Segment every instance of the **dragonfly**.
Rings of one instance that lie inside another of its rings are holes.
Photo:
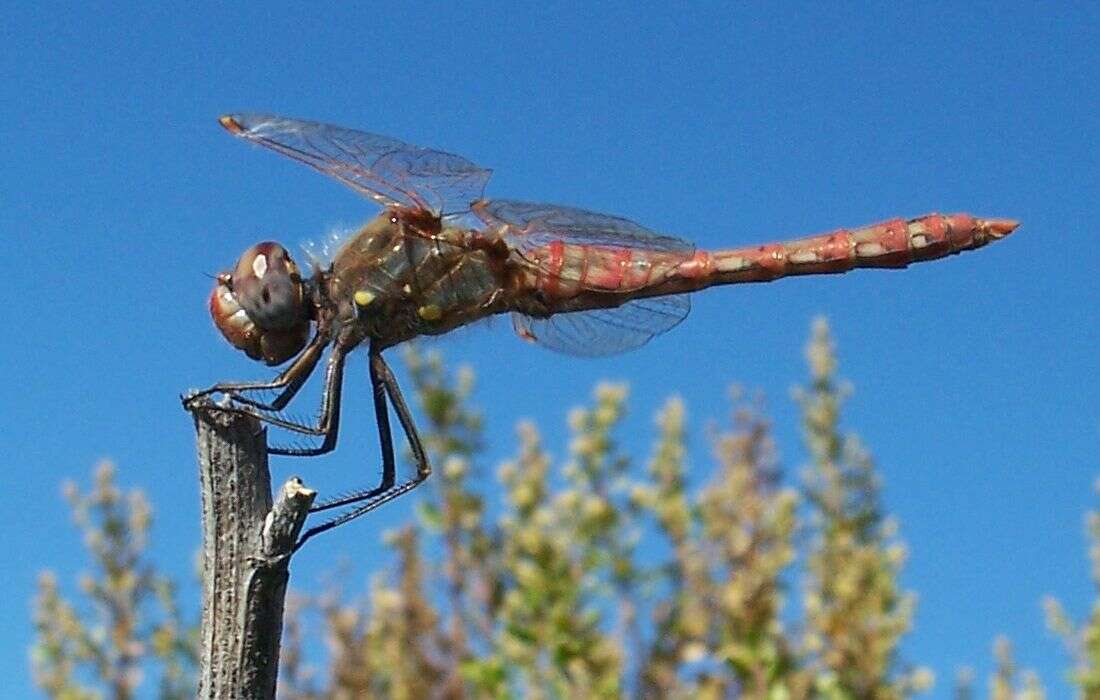
[[[575,356],[602,356],[635,349],[681,322],[690,313],[690,292],[721,285],[769,281],[796,275],[842,273],[857,268],[900,268],[982,247],[1015,231],[1018,222],[960,214],[930,214],[790,240],[721,250],[700,250],[687,240],[654,232],[630,220],[571,207],[482,197],[491,171],[457,155],[343,127],[265,114],[233,114],[220,117],[220,124],[233,135],[310,166],[375,201],[383,211],[311,261],[308,278],[284,246],[269,240],[248,247],[231,270],[218,274],[208,305],[214,324],[231,345],[268,366],[289,365],[269,381],[223,382],[184,398],[188,409],[215,393],[223,398],[221,406],[314,441],[306,446],[270,447],[271,454],[314,457],[336,449],[346,360],[353,349],[366,347],[382,463],[380,483],[313,506],[312,511],[335,511],[335,517],[306,531],[295,545],[356,518],[416,488],[433,470],[408,406],[382,351],[420,336],[437,336],[497,314],[510,314],[517,334],[524,339]],[[319,414],[314,422],[289,419],[282,412],[321,363],[327,352]],[[397,481],[389,408],[395,412],[415,462],[415,475]]]

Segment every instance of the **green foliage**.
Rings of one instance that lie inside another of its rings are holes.
[[[107,697],[122,700],[134,697],[146,673],[154,670],[159,676],[159,697],[169,699],[193,697],[193,674],[197,645],[197,629],[183,625],[175,600],[174,586],[144,557],[152,513],[141,491],[122,493],[116,485],[114,465],[103,461],[96,469],[92,489],[82,493],[75,484],[66,483],[64,492],[93,563],[93,571],[80,576],[81,599],[75,604],[64,597],[52,572],[42,572],[33,616],[38,638],[30,653],[36,683],[52,698],[79,700]]]
[[[848,391],[838,382],[835,350],[824,320],[816,322],[808,348],[809,379],[797,392],[808,458],[800,489],[786,485],[761,403],[735,392],[731,425],[711,438],[712,469],[688,465],[688,416],[683,400],[672,397],[659,409],[648,457],[616,438],[628,406],[626,386],[600,383],[589,403],[568,413],[569,443],[564,459],[552,456],[534,424],[519,423],[515,453],[493,473],[484,462],[483,420],[471,403],[475,376],[467,367],[448,373],[440,357],[409,348],[405,355],[426,442],[436,468],[417,520],[386,536],[395,564],[373,574],[368,589],[359,597],[337,590],[314,596],[290,595],[285,623],[279,696],[291,700],[386,698],[757,698],[766,700],[906,698],[932,685],[932,673],[899,659],[898,645],[912,623],[916,598],[898,586],[906,551],[879,498],[879,483],[869,451],[842,429],[841,414]],[[36,682],[53,698],[132,698],[148,672],[160,678],[159,698],[190,697],[196,636],[181,624],[170,585],[144,558],[150,512],[140,494],[120,495],[109,466],[102,466],[90,493],[66,489],[96,569],[82,580],[80,606],[63,598],[52,574],[43,574],[34,611],[38,637],[33,653]],[[1080,628],[1051,600],[1047,617],[1076,655],[1075,681],[1085,698],[1100,694],[1100,606]],[[990,699],[1041,699],[1044,693],[1035,674],[1017,672],[1007,640],[997,641]],[[1100,585],[1100,514],[1089,519],[1095,578]],[[321,637],[327,650],[324,669],[312,668],[306,660]],[[973,698],[971,677],[964,671],[956,685],[956,698]],[[688,474],[710,475],[689,489]],[[320,621],[321,634],[309,631],[310,620]]]
[[[871,458],[855,437],[843,435],[838,427],[844,392],[835,383],[836,358],[828,327],[821,319],[815,322],[807,356],[811,370],[810,385],[796,394],[803,414],[803,425],[812,462],[806,476],[806,494],[812,506],[816,533],[807,562],[809,577],[804,603],[807,623],[806,644],[818,668],[817,691],[829,697],[889,699],[902,697],[931,685],[930,671],[921,669],[903,673],[895,672],[898,643],[911,624],[915,597],[899,591],[897,578],[905,556],[904,546],[896,540],[896,524],[883,519],[878,496],[879,486]]]
[[[824,324],[818,325],[810,351],[812,377],[800,395],[811,458],[804,497],[783,484],[768,423],[756,403],[737,399],[731,428],[713,438],[713,476],[697,491],[687,488],[687,433],[684,403],[671,398],[657,414],[654,445],[647,465],[619,446],[616,435],[628,405],[626,386],[601,383],[589,404],[568,413],[568,455],[558,463],[547,451],[535,425],[520,423],[517,453],[496,471],[503,502],[491,508],[469,474],[486,472],[478,464],[483,442],[480,414],[470,406],[472,374],[463,368],[452,378],[437,355],[405,352],[435,463],[442,465],[434,497],[421,510],[421,522],[397,534],[398,570],[375,578],[369,603],[324,604],[329,620],[343,620],[332,668],[347,660],[369,678],[352,686],[336,671],[329,697],[354,697],[356,692],[411,696],[430,692],[451,697],[617,697],[891,698],[907,696],[931,683],[928,672],[900,669],[896,648],[910,621],[914,602],[896,586],[903,553],[893,525],[881,517],[873,464],[855,440],[840,433],[841,392],[835,382],[835,361]],[[792,579],[797,541],[808,541],[803,631],[793,634],[784,628],[785,581]],[[418,530],[441,545],[439,562],[418,545]]]
[[[1063,639],[1074,660],[1071,678],[1086,699],[1100,698],[1100,596],[1095,600],[1089,617],[1081,623],[1073,622],[1060,603],[1052,596],[1042,601],[1046,612],[1048,627]],[[1089,544],[1089,557],[1092,565],[1091,576],[1094,585],[1100,590],[1100,511],[1092,510],[1086,516],[1085,529]],[[1100,481],[1094,487],[1100,494]]]
[[[1012,645],[1006,637],[998,637],[994,643],[994,655],[996,663],[994,674],[990,681],[989,700],[1044,700],[1045,693],[1037,676],[1031,671],[1018,672],[1012,651]]]

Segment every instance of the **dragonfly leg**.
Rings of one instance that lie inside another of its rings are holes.
[[[349,350],[338,343],[334,348],[328,360],[320,414],[317,425],[309,425],[271,414],[266,410],[247,403],[220,407],[219,409],[251,416],[267,424],[300,434],[323,437],[322,444],[316,447],[269,447],[268,454],[295,456],[316,456],[331,452],[335,447],[338,436],[344,365]]]
[[[190,408],[199,399],[218,393],[226,394],[239,404],[249,405],[265,411],[278,411],[285,407],[301,388],[312,373],[318,363],[329,338],[327,334],[318,331],[308,345],[288,367],[275,378],[269,381],[219,383],[209,388],[187,396],[184,400],[185,407]],[[246,397],[240,392],[269,390],[283,389],[270,404]]]
[[[328,521],[306,531],[294,547],[299,548],[310,538],[355,519],[413,489],[429,477],[432,469],[409,409],[400,390],[395,377],[378,350],[372,347],[370,351],[370,370],[383,463],[383,475],[381,483],[375,488],[345,496],[312,508],[311,513],[346,506],[355,506],[349,510]],[[387,396],[394,408],[416,462],[416,475],[399,484],[395,484],[395,461],[392,437],[386,401]]]
[[[392,488],[396,479],[396,466],[387,398],[387,390],[380,364],[374,361],[375,354],[372,350],[369,365],[369,370],[376,421],[381,449],[382,463],[382,479],[378,487],[365,491],[358,491],[314,506],[310,511],[315,512],[341,507],[374,497]]]

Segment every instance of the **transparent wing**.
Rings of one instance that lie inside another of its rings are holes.
[[[522,252],[547,245],[558,240],[566,243],[685,254],[689,257],[695,250],[694,243],[678,238],[656,233],[628,219],[565,206],[504,200],[482,200],[473,205],[472,210],[482,221],[498,230]]]
[[[388,137],[326,124],[262,114],[234,114],[221,117],[221,124],[232,133],[308,165],[336,179],[385,206],[400,206],[418,208],[441,216],[468,210],[474,201],[480,199],[491,172],[458,155],[414,146]]]
[[[513,313],[513,322],[518,335],[555,351],[575,356],[594,357],[612,355],[640,347],[656,336],[678,325],[690,313],[690,297],[684,294],[633,300],[619,307],[557,314],[544,319]]]
[[[503,240],[552,287],[557,287],[555,280],[569,283],[560,286],[585,288],[597,291],[609,291],[608,279],[617,291],[630,291],[645,286],[693,257],[695,244],[682,239],[655,233],[628,219],[563,206],[502,200],[482,201],[473,204],[471,212],[485,223],[488,229]]]

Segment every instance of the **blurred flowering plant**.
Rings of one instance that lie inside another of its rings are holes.
[[[931,672],[904,662],[897,649],[914,616],[915,596],[900,589],[898,577],[906,555],[895,524],[883,512],[873,460],[857,439],[841,430],[841,410],[848,391],[837,379],[836,355],[827,325],[817,321],[807,348],[810,377],[796,392],[809,460],[797,485],[784,478],[761,403],[735,390],[731,424],[709,438],[714,467],[688,466],[689,425],[684,400],[671,398],[658,410],[650,446],[621,445],[616,436],[629,402],[624,384],[600,383],[589,403],[568,413],[568,453],[562,461],[551,458],[535,425],[520,422],[514,455],[496,469],[497,484],[480,483],[475,475],[487,473],[481,415],[472,404],[474,373],[466,367],[449,373],[439,355],[410,348],[404,354],[436,471],[416,521],[386,536],[395,560],[375,573],[363,597],[336,589],[320,595],[292,595],[287,606],[279,696],[290,700],[437,697],[871,699],[904,698],[932,686]],[[150,675],[159,682],[159,698],[191,695],[196,631],[181,621],[170,584],[144,556],[151,512],[139,493],[120,494],[111,467],[102,466],[89,493],[66,489],[96,568],[82,579],[80,604],[64,599],[53,574],[42,575],[34,612],[38,636],[32,655],[36,681],[50,698],[134,697]],[[1066,638],[1078,661],[1074,679],[1086,697],[1099,686],[1098,615],[1077,628],[1055,602],[1047,602],[1050,624]],[[998,641],[989,697],[1038,699],[1044,694],[1034,674],[1017,672],[1007,641]],[[970,697],[971,676],[963,672],[956,686],[957,698]],[[704,478],[698,488],[689,487],[688,473]],[[1094,515],[1089,525],[1095,544],[1100,530]]]

